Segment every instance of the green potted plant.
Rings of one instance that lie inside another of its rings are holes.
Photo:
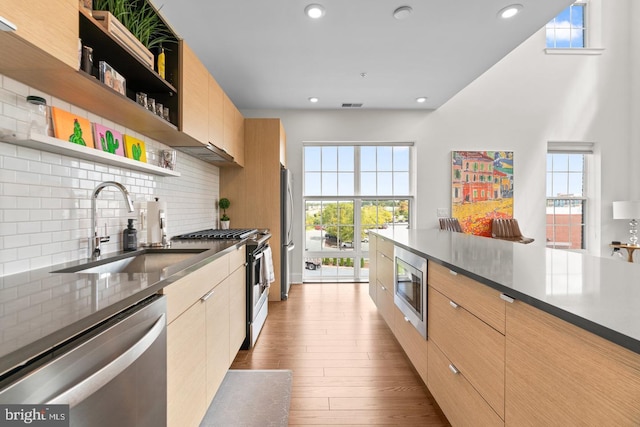
[[[218,203],[219,208],[223,210],[223,214],[220,218],[220,222],[222,230],[223,229],[229,229],[230,218],[228,217],[226,213],[226,209],[230,207],[230,203],[229,199],[225,198],[221,198]]]

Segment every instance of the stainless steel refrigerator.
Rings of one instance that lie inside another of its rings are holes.
[[[295,246],[292,233],[293,205],[292,178],[292,173],[287,169],[281,166],[281,193],[280,197],[281,203],[281,242],[282,246],[281,257],[281,300],[286,300],[288,297],[288,293],[291,285],[290,274],[292,252]]]

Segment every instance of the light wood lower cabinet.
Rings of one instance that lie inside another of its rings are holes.
[[[221,257],[170,285],[162,291],[167,297],[168,314],[167,343],[167,414],[169,427],[181,427],[198,426],[221,383],[245,336],[246,312],[246,294],[244,258],[245,247]]]
[[[394,326],[394,319],[393,310],[395,306],[394,299],[394,263],[393,259],[378,250],[377,255],[377,278],[376,303],[381,314],[393,332]]]
[[[522,302],[507,304],[506,379],[506,426],[557,426],[580,425],[605,426],[640,426],[640,354],[635,353]]]
[[[427,386],[452,426],[503,426],[504,422],[487,403],[468,381],[461,372],[455,372],[455,367],[433,341],[429,341],[428,348],[428,379]]]
[[[424,382],[427,385],[428,373],[427,342],[410,322],[406,321],[404,315],[394,304],[393,308],[394,322],[394,335]]]
[[[229,320],[230,310],[229,306],[230,290],[230,282],[228,277],[219,284],[203,297],[205,306],[206,316],[206,360],[207,364],[206,375],[207,389],[206,396],[207,402],[211,401],[215,395],[230,365],[229,351],[230,347],[229,330]]]
[[[246,270],[243,264],[228,278],[230,290],[230,298],[229,307],[230,311],[229,338],[230,343],[229,352],[229,361],[232,362],[239,350],[246,336],[246,326],[247,322],[246,315]]]
[[[376,260],[377,254],[377,243],[378,237],[373,234],[369,234],[369,295],[375,304],[377,299],[377,264]]]
[[[205,308],[203,304],[196,303],[167,326],[167,426],[197,426],[206,412],[208,405],[206,398],[206,344],[205,339],[206,327]]]
[[[429,337],[463,375],[466,379],[489,404],[501,418],[504,418],[504,399],[505,337],[500,333],[470,313],[463,307],[431,287],[428,288]],[[458,411],[463,410],[461,402]]]
[[[606,426],[640,426],[640,355],[520,301],[509,303],[500,298],[500,292],[434,262],[428,262],[428,341],[424,340],[410,324],[403,321],[404,316],[393,304],[393,258],[384,258],[378,237],[376,256],[371,258],[376,272],[376,305],[452,426],[558,426],[581,425]],[[387,280],[391,280],[390,292],[381,288]],[[393,312],[393,320],[389,321],[388,311]],[[391,293],[390,300],[383,296]]]

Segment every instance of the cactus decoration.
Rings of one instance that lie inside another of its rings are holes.
[[[115,154],[120,145],[118,139],[114,137],[111,131],[107,130],[105,134],[100,134],[100,138],[101,144],[103,150],[112,154]]]
[[[132,147],[132,154],[134,159],[139,161],[141,158],[142,151],[139,143],[137,144],[133,144]]]
[[[74,127],[73,134],[69,136],[69,141],[75,144],[86,146],[86,143],[82,135],[82,130],[80,124],[77,119],[74,119]]]

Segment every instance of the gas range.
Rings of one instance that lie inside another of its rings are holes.
[[[247,247],[253,250],[257,247],[261,248],[266,245],[271,236],[268,229],[261,230],[255,229],[208,229],[199,231],[187,233],[173,237],[172,240],[238,240],[249,239],[246,243]]]
[[[187,239],[196,239],[201,240],[206,239],[229,240],[241,240],[252,236],[258,233],[258,229],[208,229],[179,235],[174,237],[174,239],[184,240]]]

